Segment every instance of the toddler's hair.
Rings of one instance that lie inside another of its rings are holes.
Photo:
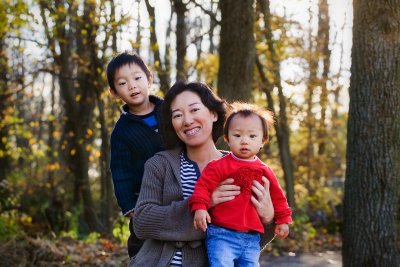
[[[273,112],[264,109],[254,104],[247,103],[241,102],[235,102],[229,105],[228,112],[228,116],[224,126],[223,134],[226,140],[229,140],[228,135],[229,127],[232,120],[234,116],[239,115],[237,116],[247,117],[253,115],[258,116],[261,120],[263,132],[263,141],[265,144],[268,140],[268,127],[274,124],[274,117]]]

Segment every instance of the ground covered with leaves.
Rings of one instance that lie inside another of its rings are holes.
[[[2,266],[127,266],[128,260],[127,251],[125,247],[117,243],[114,243],[106,239],[100,239],[93,243],[89,243],[68,237],[64,237],[57,239],[34,238],[25,236],[17,239],[12,239],[5,242],[0,245],[0,261]]]
[[[2,241],[0,245],[0,261],[2,266],[126,266],[128,262],[127,250],[125,245],[118,242],[114,242],[107,239],[99,238],[91,242],[77,240],[67,236],[56,238],[51,238],[20,236],[20,237]],[[326,233],[317,233],[311,238],[305,235],[302,240],[299,236],[294,236],[284,240],[273,240],[262,254],[262,257],[266,257],[287,255],[291,253],[338,251],[341,247],[341,240],[338,234],[334,235]]]

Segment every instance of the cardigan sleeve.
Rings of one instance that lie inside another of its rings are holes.
[[[193,218],[188,207],[188,201],[183,199],[180,185],[173,173],[172,166],[161,155],[156,155],[146,162],[140,194],[133,218],[133,225],[136,235],[141,239],[152,239],[164,241],[192,241],[204,239],[205,236],[203,232],[194,230],[193,223]],[[163,203],[163,199],[166,198],[165,194],[169,194],[174,195],[176,200],[173,200],[168,203]]]

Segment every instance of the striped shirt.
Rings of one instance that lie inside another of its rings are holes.
[[[193,161],[187,158],[186,153],[181,152],[180,157],[180,171],[181,183],[183,194],[184,200],[191,196],[194,190],[195,186],[197,180],[200,175],[200,171],[197,164]],[[175,267],[182,266],[182,249],[177,248],[174,256],[171,261],[170,265]]]

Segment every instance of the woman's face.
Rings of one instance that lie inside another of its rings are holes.
[[[175,97],[171,104],[172,121],[172,125],[179,139],[186,144],[186,147],[195,147],[200,146],[209,142],[213,142],[212,135],[212,130],[213,124],[218,118],[216,113],[209,110],[202,102],[200,98],[197,94],[190,91],[184,91]]]

